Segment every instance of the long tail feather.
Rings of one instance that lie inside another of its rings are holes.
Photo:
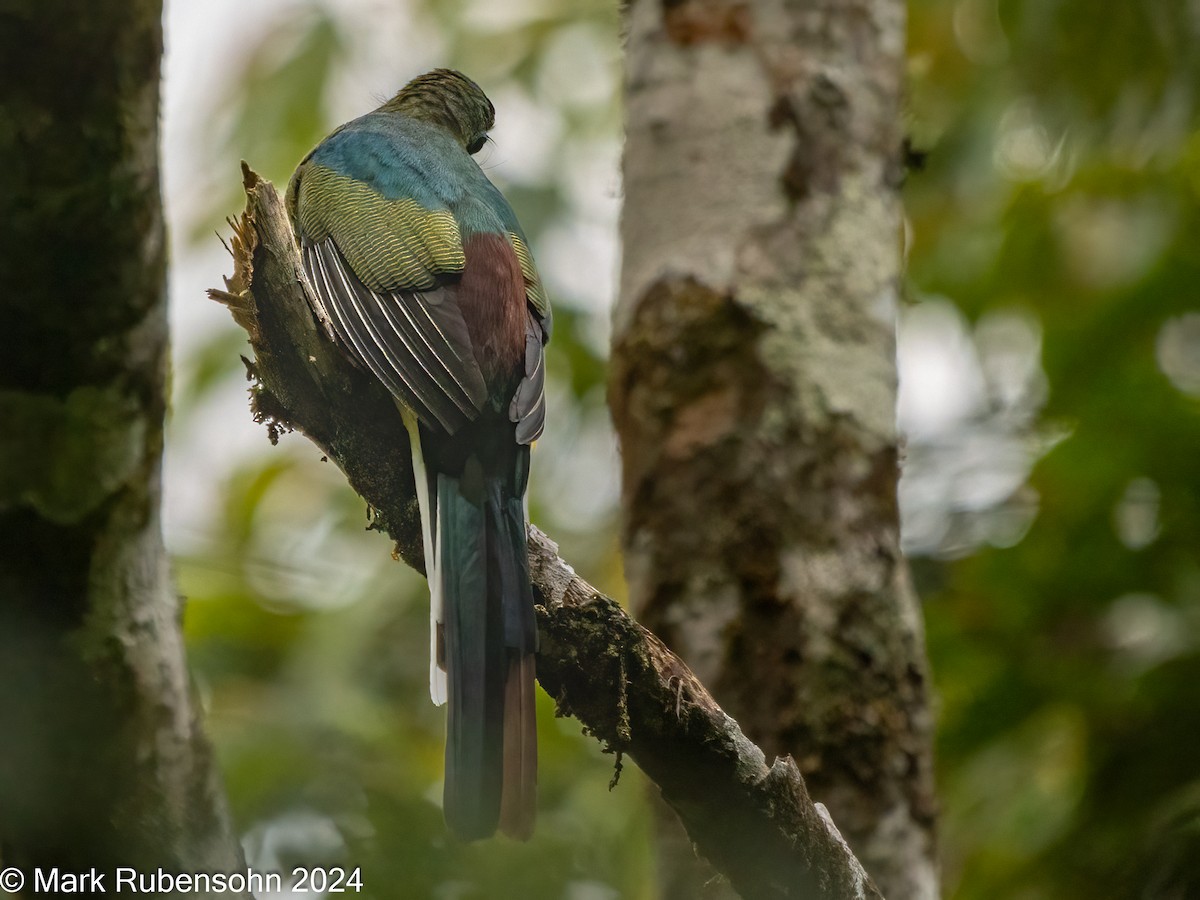
[[[447,702],[447,678],[442,641],[443,606],[436,519],[436,485],[430,482],[423,456],[418,420],[411,411],[401,408],[402,417],[408,431],[413,465],[415,487],[420,511],[426,572],[430,593],[430,694],[432,702],[439,706]]]
[[[495,590],[489,582],[486,523],[482,492],[482,476],[477,464],[460,479],[438,475],[438,516],[442,558],[443,612],[449,695],[448,703],[444,814],[449,828],[464,841],[491,836],[497,825],[501,800],[505,666],[502,616]]]
[[[444,809],[448,825],[459,837],[469,840],[490,835],[498,826],[509,836],[524,840],[532,834],[536,805],[535,653],[537,636],[527,559],[523,496],[528,465],[526,448],[520,449],[517,471],[505,477],[485,476],[476,458],[469,458],[460,477],[437,475],[437,548],[442,589],[446,665],[449,691]]]
[[[504,764],[500,819],[500,828],[507,836],[523,840],[531,836],[536,809],[536,777],[535,656],[537,637],[533,598],[528,568],[526,515],[523,495],[528,472],[528,451],[524,450],[518,454],[515,482],[516,494],[507,494],[499,480],[489,485],[488,508],[488,546],[490,574],[501,586],[507,666],[505,689],[504,726]]]
[[[499,825],[501,830],[512,839],[527,840],[532,834],[536,811],[536,777],[537,757],[534,677],[535,670],[533,653],[520,658],[510,657],[505,689],[504,732],[504,766]]]

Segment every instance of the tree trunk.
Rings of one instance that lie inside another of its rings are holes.
[[[796,757],[814,799],[823,802],[885,896],[897,900],[937,896],[928,688],[920,615],[897,539],[894,324],[899,268],[900,93],[904,61],[904,7],[900,0],[747,3],[722,0],[635,0],[630,8],[621,298],[615,315],[611,401],[623,449],[626,569],[638,616],[686,660],[765,752]],[[694,883],[664,889],[668,897],[696,896]]]
[[[109,873],[105,889],[112,891],[114,867],[224,872],[244,865],[190,694],[180,626],[181,605],[172,587],[158,519],[167,357],[165,243],[158,169],[159,80],[162,45],[161,0],[75,3],[19,0],[0,11],[0,289],[5,335],[0,391],[0,804],[0,857],[28,874],[34,866]]]

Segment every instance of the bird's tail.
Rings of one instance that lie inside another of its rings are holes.
[[[535,811],[536,733],[534,706],[534,655],[536,648],[536,627],[528,568],[523,498],[528,469],[528,448],[520,447],[515,478],[486,475],[476,458],[469,458],[460,477],[438,473],[434,509],[436,576],[440,584],[444,666],[447,676],[447,733],[444,812],[448,826],[459,837],[467,841],[492,835],[498,825],[508,836],[523,839],[531,835]]]

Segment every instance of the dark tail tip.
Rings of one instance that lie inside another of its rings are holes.
[[[510,658],[504,684],[502,755],[497,803],[486,798],[496,796],[495,775],[489,777],[487,765],[460,774],[462,767],[448,768],[444,800],[444,814],[448,828],[458,840],[472,841],[491,837],[497,829],[512,839],[526,841],[533,835],[536,813],[537,742],[535,702],[535,655],[527,654],[519,658]],[[473,784],[471,775],[478,776]]]
[[[497,822],[495,817],[479,816],[478,803],[473,809],[467,808],[457,809],[449,804],[445,806],[444,812],[447,828],[456,839],[463,842],[471,842],[492,837],[496,830]]]

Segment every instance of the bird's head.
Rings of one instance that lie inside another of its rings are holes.
[[[449,69],[436,69],[412,80],[385,104],[383,108],[437,124],[449,130],[470,154],[474,154],[482,147],[487,138],[487,132],[494,126],[495,112],[493,105],[478,85],[460,72]]]

